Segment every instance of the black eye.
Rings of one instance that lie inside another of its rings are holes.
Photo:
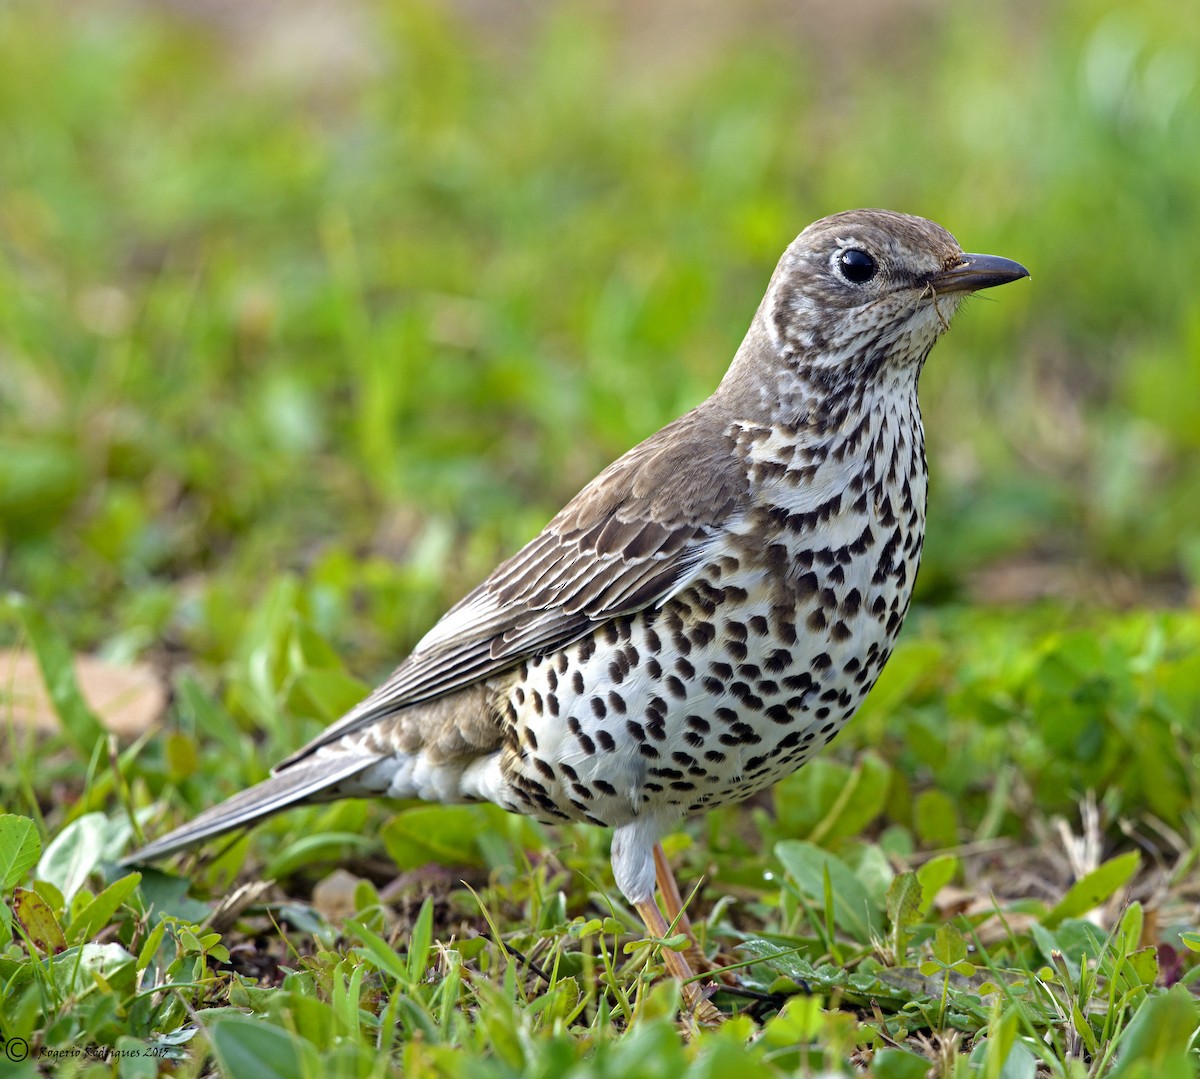
[[[838,261],[838,267],[843,276],[849,281],[856,284],[864,283],[872,278],[877,272],[878,267],[874,258],[866,252],[859,249],[848,249],[840,254]]]

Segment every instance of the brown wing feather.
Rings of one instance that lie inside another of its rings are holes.
[[[579,493],[538,535],[446,613],[395,672],[360,705],[279,766],[286,767],[320,747],[399,709],[444,695],[498,673],[530,657],[566,645],[610,619],[662,601],[693,566],[708,536],[746,503],[748,492],[745,474],[733,452],[727,419],[711,400],[667,426],[616,461]]]

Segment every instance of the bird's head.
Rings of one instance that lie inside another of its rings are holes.
[[[918,369],[965,295],[1029,275],[1021,264],[996,256],[964,253],[949,231],[926,219],[884,210],[868,209],[841,213],[816,221],[802,232],[783,254],[759,311],[762,327],[778,351],[810,375],[832,379],[867,376],[885,370]]]

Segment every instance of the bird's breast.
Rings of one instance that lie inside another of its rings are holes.
[[[747,467],[760,469],[752,505],[713,537],[685,586],[663,604],[607,622],[574,644],[524,664],[507,700],[510,728],[502,765],[509,806],[548,820],[571,819],[620,826],[644,814],[679,815],[742,799],[793,771],[835,736],[862,703],[888,658],[908,607],[921,552],[925,503],[925,469],[919,422],[883,412],[874,424],[846,432],[853,445],[800,449],[775,432],[756,439]]]

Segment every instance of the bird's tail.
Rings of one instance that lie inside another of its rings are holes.
[[[207,810],[186,824],[128,855],[123,861],[127,863],[155,861],[231,830],[248,825],[288,807],[313,798],[358,775],[380,759],[377,755],[363,752],[308,756],[260,783]]]

